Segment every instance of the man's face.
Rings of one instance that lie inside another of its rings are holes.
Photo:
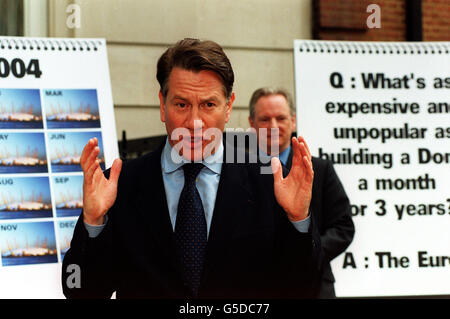
[[[271,136],[271,129],[276,127],[279,131],[279,139],[274,141],[276,148],[278,145],[279,152],[281,152],[287,148],[290,144],[291,133],[294,131],[296,126],[295,115],[291,115],[289,105],[286,99],[283,95],[275,94],[273,95],[264,96],[259,99],[255,105],[255,111],[254,120],[249,116],[249,120],[251,127],[255,128],[258,138],[259,147],[268,154],[270,154],[272,145]],[[263,128],[267,129],[267,135],[261,136],[260,137],[259,130]]]
[[[179,68],[173,68],[170,74],[168,82],[168,92],[164,101],[161,91],[159,95],[160,101],[160,113],[161,121],[165,123],[166,128],[169,138],[169,142],[173,147],[180,142],[183,150],[191,149],[189,153],[181,151],[182,155],[189,160],[196,161],[202,159],[206,146],[212,141],[218,142],[218,136],[204,136],[206,130],[213,128],[218,132],[223,132],[225,125],[229,120],[234,98],[234,93],[228,102],[225,96],[221,79],[217,74],[211,71],[206,71],[194,72]]]

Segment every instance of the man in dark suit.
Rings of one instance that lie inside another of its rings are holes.
[[[99,152],[98,142],[94,137],[84,148],[81,159],[84,174],[83,189],[83,211],[76,226],[70,248],[63,261],[62,278],[63,292],[68,298],[109,297],[115,290],[117,298],[289,298],[313,297],[315,280],[318,269],[318,238],[314,238],[314,222],[309,215],[313,177],[311,158],[303,139],[295,139],[292,170],[287,177],[283,177],[281,163],[276,159],[272,161],[273,174],[261,174],[261,165],[249,163],[240,164],[228,161],[222,137],[224,127],[230,116],[234,95],[232,91],[234,76],[231,64],[220,46],[214,42],[185,39],[171,47],[158,59],[157,76],[160,86],[160,113],[169,137],[157,151],[123,164],[118,158],[104,175],[96,158]],[[81,279],[77,284],[75,270],[80,270]]]
[[[350,204],[343,187],[330,161],[312,157],[314,176],[311,205],[311,215],[320,233],[321,245],[321,278],[318,298],[336,298],[334,284],[335,280],[329,262],[343,252],[350,244],[354,235],[354,225],[351,218]],[[250,113],[249,120],[250,124],[258,133],[262,130],[268,130],[267,134],[257,134],[260,153],[263,157],[271,154],[278,157],[285,167],[290,170],[292,166],[293,156],[293,150],[291,144],[291,137],[296,127],[295,109],[289,92],[281,88],[260,88],[253,93],[250,102]],[[278,137],[274,136],[270,133],[271,129],[276,129]]]

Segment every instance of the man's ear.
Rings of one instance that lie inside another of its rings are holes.
[[[232,106],[235,100],[235,93],[233,92],[226,106],[225,115],[225,123],[227,123],[229,121],[231,112],[232,110]]]
[[[160,118],[162,122],[165,122],[165,105],[164,98],[161,91],[159,91],[160,108]]]
[[[251,116],[248,117],[248,118],[250,126],[254,128],[255,126],[254,127],[254,122]]]

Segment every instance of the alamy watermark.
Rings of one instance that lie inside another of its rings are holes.
[[[368,17],[366,21],[366,23],[367,27],[371,29],[374,28],[381,28],[381,9],[379,5],[375,4],[370,4],[369,6],[368,4],[366,11],[367,13],[371,13]]]
[[[66,269],[66,273],[70,273],[66,280],[66,285],[69,289],[76,288],[81,288],[81,269],[79,265],[75,264],[69,264]]]
[[[223,131],[215,127],[208,128],[204,131],[200,120],[195,120],[193,133],[188,129],[184,127],[180,127],[173,130],[169,138],[175,142],[171,151],[171,160],[177,164],[189,162],[198,162],[215,163],[219,161],[230,163],[256,163],[269,164],[272,158],[265,153],[270,149],[270,154],[279,154],[279,128],[271,128],[269,133],[268,129],[264,128],[260,128],[257,133],[254,128],[249,128],[245,130],[241,128],[229,128],[225,130],[225,143],[222,142],[223,136]],[[219,148],[222,143],[225,148],[225,158],[220,158],[212,156]],[[261,166],[261,174],[272,174],[272,170],[271,166]]]
[[[76,29],[81,28],[81,8],[79,5],[75,4],[71,4],[66,7],[66,13],[69,13],[66,20],[66,24],[67,28],[71,29],[78,28]]]

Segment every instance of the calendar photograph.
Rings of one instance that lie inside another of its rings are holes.
[[[61,132],[57,133],[53,132],[47,132],[49,147],[51,166],[52,173],[73,172],[81,172],[80,159],[83,148],[88,143],[89,139],[96,137],[98,141],[98,145],[100,149],[98,157],[100,165],[103,170],[105,169],[105,162],[101,132]]]
[[[42,129],[43,127],[41,104],[39,89],[0,89],[0,129]]]
[[[74,176],[68,175],[64,175],[62,176],[55,176],[52,178],[54,199],[55,200],[56,216],[61,217],[80,216],[83,206],[83,198],[82,194],[83,180],[83,175]]]
[[[44,133],[0,133],[0,174],[27,173],[48,173]]]
[[[46,124],[48,129],[60,129],[83,128],[100,128],[100,122],[98,102],[97,91],[94,89],[42,89],[44,107],[46,116]]]
[[[0,224],[0,238],[2,266],[28,265],[31,264],[58,263],[54,226],[53,222],[27,222],[25,223],[10,223]]]
[[[52,217],[52,207],[49,182],[48,177],[14,177],[12,178],[4,177],[0,179],[0,220],[5,219],[39,218]]]
[[[61,261],[63,260],[65,255],[69,249],[71,240],[72,240],[73,234],[77,222],[76,218],[72,220],[60,220],[57,222],[58,236],[58,240],[60,248]]]

